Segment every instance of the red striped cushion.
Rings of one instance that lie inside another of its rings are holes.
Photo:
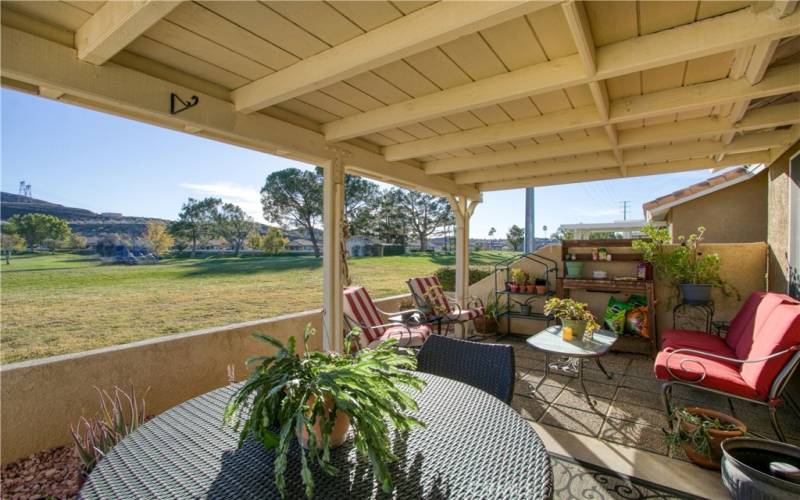
[[[442,288],[438,277],[434,276],[428,277],[412,278],[409,282],[413,292],[419,297],[429,301],[433,301],[435,305],[448,313],[452,312],[449,302]],[[429,290],[435,289],[428,295]]]
[[[343,307],[345,312],[360,324],[364,326],[363,337],[363,343],[368,344],[380,337],[385,333],[385,328],[380,326],[383,322],[380,314],[366,290],[363,286],[348,287],[344,292],[344,302]]]

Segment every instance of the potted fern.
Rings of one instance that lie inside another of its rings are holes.
[[[692,407],[679,407],[673,414],[673,421],[671,431],[665,435],[665,440],[668,446],[674,450],[682,448],[687,456],[692,462],[701,467],[716,470],[720,470],[720,460],[722,455],[721,444],[725,439],[744,436],[747,431],[746,425],[738,419],[723,413],[708,409]]]
[[[391,492],[393,485],[388,465],[396,459],[391,450],[388,421],[396,431],[405,432],[424,424],[406,413],[417,410],[417,403],[404,388],[423,389],[425,382],[409,371],[416,369],[416,358],[408,351],[396,348],[392,339],[373,349],[353,350],[359,331],[354,329],[345,337],[344,354],[309,351],[308,340],[315,332],[309,325],[303,335],[304,353],[296,353],[296,338],[290,337],[285,345],[270,336],[253,334],[257,338],[278,350],[274,355],[249,358],[248,365],[258,364],[227,406],[223,420],[240,433],[239,447],[250,437],[275,451],[274,481],[279,492],[285,497],[286,487],[284,476],[287,469],[287,458],[292,439],[296,437],[302,446],[301,475],[307,497],[313,496],[314,483],[311,467],[317,465],[326,474],[333,475],[337,473],[330,461],[330,450],[346,441],[352,427],[353,443],[359,454],[369,459],[375,477],[385,492]]]
[[[572,328],[573,334],[577,337],[583,336],[585,340],[591,339],[593,332],[600,327],[594,316],[589,310],[587,304],[575,301],[574,299],[553,297],[547,300],[543,310],[545,314],[550,315],[560,319],[562,326]]]

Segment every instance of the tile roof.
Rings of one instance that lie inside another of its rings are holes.
[[[643,204],[643,210],[648,211],[667,204],[675,202],[688,197],[743,176],[749,175],[749,171],[747,167],[738,167],[721,174],[676,191]]]

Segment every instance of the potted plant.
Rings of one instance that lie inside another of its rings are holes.
[[[257,338],[278,350],[274,355],[249,358],[248,364],[258,363],[247,380],[232,398],[225,411],[224,421],[240,433],[239,447],[250,437],[276,452],[274,472],[275,485],[283,497],[286,493],[285,475],[291,439],[296,436],[303,445],[301,474],[307,497],[313,494],[313,478],[310,468],[315,464],[330,476],[337,472],[330,462],[330,449],[344,442],[352,424],[354,444],[360,455],[368,458],[376,479],[388,494],[392,489],[392,479],[387,465],[395,460],[389,435],[390,428],[403,432],[424,424],[406,413],[417,410],[416,402],[403,387],[421,389],[425,382],[408,371],[416,368],[416,359],[409,351],[396,348],[392,339],[373,349],[352,350],[353,345],[361,331],[353,330],[345,337],[344,354],[309,351],[307,343],[315,331],[308,325],[303,334],[303,354],[295,352],[295,337],[290,337],[286,345],[269,336],[253,334]]]
[[[720,412],[708,409],[693,407],[680,407],[674,411],[671,431],[665,435],[665,441],[673,450],[682,448],[689,459],[695,464],[705,468],[719,470],[722,453],[721,444],[725,439],[743,436],[747,431],[746,425],[738,419]]]
[[[545,295],[547,290],[547,279],[543,277],[540,277],[535,279],[535,290],[536,294],[541,295]]]
[[[533,283],[530,280],[530,276],[527,277],[525,288],[526,286],[526,293],[530,294],[534,294],[536,289],[535,284],[535,279]]]
[[[473,323],[477,332],[486,335],[491,335],[497,333],[498,327],[498,317],[508,311],[508,306],[505,302],[500,302],[495,298],[494,294],[489,294],[485,303],[484,314],[483,316],[476,317],[473,321]]]
[[[718,254],[702,252],[700,248],[705,228],[701,225],[696,232],[687,237],[678,236],[679,246],[671,251],[665,247],[672,242],[668,228],[658,228],[648,224],[642,230],[650,239],[635,240],[632,245],[634,249],[641,251],[645,261],[651,263],[656,273],[670,281],[677,288],[685,303],[706,303],[710,301],[711,288],[717,287],[726,295],[739,294],[736,290],[720,276],[720,259]]]
[[[573,335],[578,336],[584,336],[585,340],[591,339],[593,332],[600,327],[594,316],[589,310],[587,304],[575,301],[574,299],[553,297],[546,302],[543,310],[545,314],[554,316],[560,320],[563,327],[572,327]]]
[[[526,280],[526,276],[525,272],[520,269],[512,269],[511,274],[511,293],[517,293],[521,292],[520,286],[524,284]]]

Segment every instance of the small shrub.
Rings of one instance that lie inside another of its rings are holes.
[[[450,267],[441,267],[434,272],[435,276],[438,277],[443,289],[449,291],[453,291],[455,288],[455,269]],[[469,273],[469,285],[474,284],[492,274],[491,270],[479,268],[470,268]]]
[[[405,245],[383,245],[383,255],[388,256],[405,255]]]
[[[83,463],[85,472],[89,473],[94,467],[114,446],[144,423],[146,414],[144,398],[139,402],[132,387],[130,395],[118,387],[114,388],[113,394],[95,387],[100,399],[100,407],[97,415],[89,419],[82,417],[74,428],[70,429],[75,445],[77,453]]]

